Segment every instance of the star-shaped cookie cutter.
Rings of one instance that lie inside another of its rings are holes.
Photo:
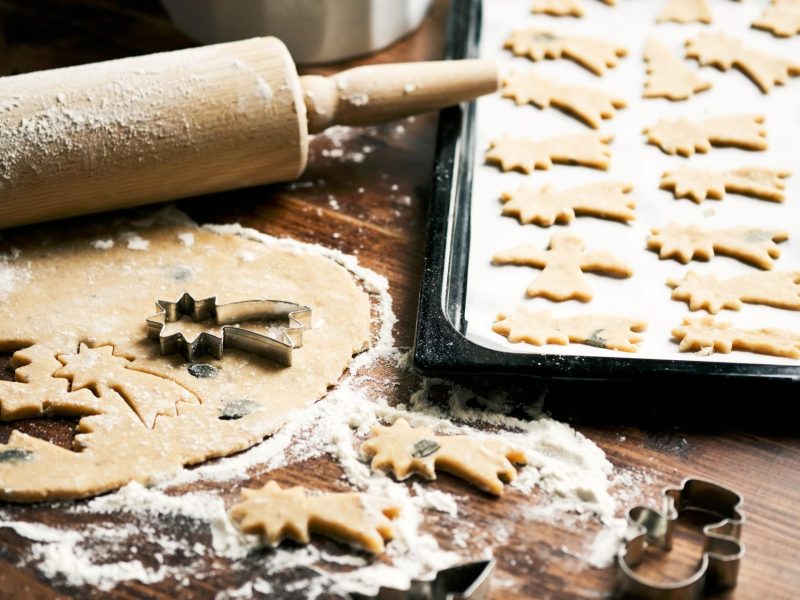
[[[223,346],[238,349],[271,359],[285,366],[291,366],[293,350],[303,346],[303,331],[311,325],[311,308],[291,302],[276,300],[251,300],[218,305],[216,296],[196,301],[190,293],[185,293],[175,302],[160,300],[156,302],[158,313],[146,319],[148,337],[159,340],[161,355],[179,352],[190,362],[198,355],[208,354],[220,360],[223,355]],[[163,335],[166,324],[180,321],[184,315],[197,322],[211,320],[217,325],[223,325],[220,337],[208,332],[199,333],[193,340],[187,340],[181,332]],[[289,325],[283,328],[278,336],[258,333],[239,326],[239,322],[256,320],[289,319]]]
[[[664,488],[664,512],[641,506],[633,507],[628,514],[628,523],[637,533],[628,538],[617,554],[618,574],[615,597],[632,598],[647,600],[693,600],[701,597],[705,591],[730,589],[736,586],[741,559],[745,553],[744,545],[740,542],[741,530],[746,517],[739,511],[743,498],[736,492],[707,480],[687,478],[682,481],[680,488]],[[658,584],[647,580],[635,572],[634,568],[641,560],[648,545],[653,544],[665,550],[671,550],[675,523],[682,514],[690,511],[699,513],[712,520],[701,529],[705,537],[703,554],[696,570],[692,575],[680,581]]]

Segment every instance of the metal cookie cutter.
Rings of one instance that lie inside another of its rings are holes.
[[[359,594],[350,594],[351,600],[484,600],[488,599],[491,578],[496,562],[492,559],[466,563],[438,571],[434,579],[428,581],[412,580],[409,589],[403,590],[385,587],[381,587],[376,595],[370,596]]]
[[[628,514],[629,524],[637,529],[638,535],[629,539],[617,553],[618,573],[616,597],[633,598],[647,600],[694,600],[701,597],[705,591],[730,589],[736,585],[740,563],[745,551],[744,545],[739,541],[745,518],[739,509],[743,500],[738,493],[711,482],[699,479],[685,479],[679,488],[665,488],[664,493],[665,505],[663,513],[647,507],[639,506],[631,509]],[[703,555],[695,573],[681,581],[659,584],[655,584],[643,578],[632,569],[642,560],[646,545],[653,544],[665,550],[671,550],[675,521],[685,512],[701,513],[714,521],[704,526],[702,530],[705,537]]]
[[[286,366],[291,366],[293,349],[303,346],[303,331],[311,325],[311,308],[294,303],[276,300],[251,300],[217,305],[216,296],[196,301],[189,293],[184,293],[177,302],[158,300],[156,306],[159,313],[146,319],[148,337],[159,340],[162,355],[179,351],[187,360],[192,361],[196,355],[208,354],[220,360],[223,355],[223,345],[266,357]],[[180,321],[182,316],[189,316],[195,321],[213,320],[216,325],[223,325],[220,337],[208,332],[202,332],[192,340],[186,340],[183,334],[178,332],[165,336],[163,331],[167,323]],[[288,318],[290,324],[281,330],[280,335],[262,334],[234,325],[243,321],[273,319]]]

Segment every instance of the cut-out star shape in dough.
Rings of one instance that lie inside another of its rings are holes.
[[[765,117],[758,115],[731,115],[711,118],[701,121],[692,121],[683,118],[674,120],[662,119],[652,126],[644,128],[643,132],[648,136],[648,143],[658,146],[666,154],[690,157],[696,152],[705,154],[714,146],[731,146],[747,150],[762,151],[767,149],[766,130],[762,125]]]
[[[579,134],[559,136],[538,140],[523,138],[514,138],[506,135],[493,141],[485,157],[486,163],[499,165],[502,171],[518,170],[527,174],[531,173],[536,169],[548,170],[554,163],[572,165],[579,165],[604,170],[609,167],[611,153],[609,143],[614,136],[596,133]]]
[[[581,0],[534,0],[532,11],[535,14],[546,14],[552,16],[566,16],[581,17],[584,13],[584,8]],[[601,0],[607,5],[614,5],[617,0]]]
[[[743,303],[758,304],[791,310],[800,310],[800,271],[786,272],[760,272],[743,274],[726,279],[721,279],[713,274],[702,275],[690,270],[681,280],[670,278],[666,284],[673,288],[672,299],[687,302],[691,311],[704,310],[714,315],[723,309],[741,310]]]
[[[646,322],[638,319],[606,315],[584,315],[562,318],[554,318],[549,310],[534,312],[520,305],[512,314],[500,313],[492,327],[493,331],[508,338],[511,343],[525,342],[537,346],[548,344],[568,345],[570,343],[577,343],[606,349],[633,352],[637,352],[637,345],[643,338],[638,334],[646,329]]]
[[[535,72],[527,71],[511,74],[503,79],[502,97],[513,99],[519,105],[530,103],[542,109],[552,106],[574,116],[594,129],[598,129],[603,119],[612,119],[618,109],[626,107],[624,100],[601,90],[583,86],[559,83],[554,80],[538,76]]]
[[[686,23],[697,22],[708,24],[712,22],[712,15],[706,0],[667,0],[661,12],[657,18],[657,22],[666,22],[670,21],[678,23]]]
[[[800,358],[800,333],[778,328],[746,329],[733,328],[730,322],[718,322],[711,315],[698,318],[684,318],[681,326],[673,329],[672,334],[679,342],[680,352],[687,352],[709,350],[729,354],[733,349],[768,355],[790,358]]]
[[[769,201],[784,202],[785,184],[782,180],[790,176],[791,172],[787,170],[758,167],[745,167],[727,171],[716,171],[684,167],[676,170],[663,173],[660,185],[661,189],[672,190],[676,198],[688,198],[699,204],[707,198],[718,200],[724,199],[726,192],[754,197]]]
[[[480,439],[462,435],[442,436],[425,427],[412,428],[405,419],[400,418],[391,426],[377,426],[373,429],[372,437],[362,444],[362,451],[372,458],[371,467],[376,470],[391,471],[398,480],[404,480],[415,472],[428,479],[435,479],[436,470],[447,471],[494,495],[502,495],[503,483],[513,480],[517,474],[513,464],[523,465],[527,463],[527,457],[523,451],[516,449],[497,439]]]
[[[633,272],[626,264],[607,251],[586,251],[583,241],[578,237],[570,234],[560,233],[552,236],[548,249],[544,251],[530,245],[521,245],[496,253],[492,258],[493,264],[526,266],[542,269],[538,277],[529,284],[525,292],[528,297],[542,297],[559,302],[573,299],[588,303],[592,298],[593,294],[583,272],[597,272],[612,276],[624,278],[632,276]]]
[[[375,554],[384,553],[385,547],[384,541],[392,539],[394,533],[391,519],[395,518],[400,512],[399,506],[385,499],[361,493],[331,493],[309,496],[301,486],[282,489],[278,483],[271,481],[261,489],[242,489],[243,501],[234,505],[229,514],[243,532],[261,535],[269,545],[276,545],[286,537],[307,545],[310,540],[310,533],[318,533]]]
[[[534,61],[545,59],[552,59],[565,58],[573,61],[597,75],[603,75],[607,68],[613,68],[618,64],[620,57],[624,57],[628,53],[625,48],[617,44],[596,38],[570,35],[560,35],[548,30],[536,28],[514,30],[504,43],[504,48],[511,50],[515,56],[525,56]]]
[[[755,28],[769,31],[774,35],[778,37],[789,37],[795,35],[800,34],[800,0],[772,0],[771,4],[764,11],[751,25]]]

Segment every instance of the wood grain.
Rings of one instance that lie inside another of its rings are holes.
[[[641,487],[641,498],[657,500],[661,486],[677,484],[684,476],[706,477],[739,490],[745,498],[747,552],[736,591],[721,598],[796,599],[800,585],[800,446],[795,422],[787,416],[797,394],[796,387],[762,389],[756,384],[739,389],[595,384],[551,386],[521,381],[470,382],[477,390],[502,389],[526,406],[545,394],[545,408],[599,444],[618,468],[639,469],[650,476]],[[413,337],[437,116],[431,114],[414,120],[350,132],[340,140],[346,160],[329,154],[335,143],[323,135],[312,143],[308,169],[299,184],[263,187],[185,200],[179,205],[199,221],[236,222],[273,234],[323,244],[358,256],[362,264],[388,277],[398,319],[396,337],[401,346],[411,346]],[[0,73],[12,73],[188,46],[190,42],[169,25],[156,0],[39,0],[22,3],[0,0]],[[530,520],[524,508],[537,501],[537,490],[527,497],[513,490],[499,501],[477,493],[446,474],[437,481],[436,488],[462,496],[459,519],[475,526],[465,554],[478,555],[497,529],[508,526],[509,536],[494,549],[499,565],[493,598],[570,599],[608,597],[614,570],[593,570],[564,550],[581,546],[588,539],[585,529]],[[0,531],[0,598],[213,598],[218,591],[238,587],[259,570],[257,556],[208,580],[191,580],[185,587],[170,579],[151,586],[133,582],[121,584],[111,594],[67,587],[45,579],[33,568],[16,566],[29,543],[6,528]],[[378,62],[440,58],[447,3],[441,0],[419,32],[373,57],[309,71],[327,75],[342,68]],[[269,474],[283,484],[298,483],[321,489],[341,489],[339,466],[325,457]],[[699,539],[683,528],[676,549],[666,557],[653,553],[645,567],[649,574],[674,577],[686,574],[700,553]],[[46,505],[18,508],[19,517],[56,525],[74,518]],[[419,383],[415,377],[387,367],[379,374],[398,384],[386,393],[402,402]],[[20,425],[63,444],[69,444],[72,422]],[[443,548],[453,547],[448,532],[452,517],[429,512],[423,528],[435,534]],[[328,551],[342,553],[342,549],[330,541],[314,540]],[[0,362],[0,377],[9,377],[8,356]],[[302,593],[277,592],[274,597],[302,597]],[[253,487],[267,479],[260,474],[246,484]],[[237,487],[224,491],[230,501],[239,493]],[[10,431],[7,423],[0,428],[0,439]],[[214,486],[199,482],[187,490]]]

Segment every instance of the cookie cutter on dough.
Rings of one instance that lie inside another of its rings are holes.
[[[680,488],[664,488],[664,513],[641,505],[628,511],[628,523],[637,530],[637,534],[625,542],[617,554],[618,574],[615,597],[627,597],[648,600],[693,600],[701,597],[705,591],[730,589],[736,586],[740,563],[745,553],[744,545],[740,542],[741,530],[746,518],[739,510],[743,498],[736,492],[707,480],[687,478],[682,481]],[[645,548],[651,543],[665,550],[671,550],[675,522],[683,514],[690,511],[699,513],[712,520],[702,528],[704,536],[704,552],[696,570],[692,575],[680,581],[658,584],[648,581],[633,570],[643,557]]]
[[[175,302],[160,300],[156,302],[158,313],[146,319],[148,337],[159,340],[161,355],[179,352],[191,362],[196,355],[208,354],[220,360],[223,355],[223,346],[235,348],[271,359],[285,366],[291,366],[293,350],[303,346],[303,331],[311,325],[311,308],[291,302],[276,300],[250,300],[218,305],[216,296],[196,301],[189,293],[185,293]],[[180,331],[166,336],[162,333],[167,323],[180,321],[182,316],[189,316],[196,322],[212,320],[218,325],[223,325],[220,337],[208,332],[202,332],[189,342]],[[257,333],[237,325],[240,321],[288,318],[289,326],[282,328],[279,335]]]
[[[495,561],[490,559],[466,563],[438,571],[433,579],[428,581],[412,580],[408,589],[404,590],[386,587],[381,587],[376,595],[372,596],[353,593],[349,596],[350,600],[484,600],[488,599],[491,579],[495,566]]]

